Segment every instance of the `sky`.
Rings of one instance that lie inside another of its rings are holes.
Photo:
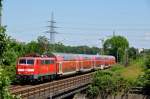
[[[116,35],[120,35],[125,36],[128,40],[131,46],[138,48],[150,48],[150,43],[149,45],[150,39],[150,0],[4,0],[3,5],[3,18],[2,16],[3,25],[7,25],[7,34],[21,42],[29,42],[37,39],[37,37],[41,35],[45,36],[49,38],[49,34],[45,33],[48,29],[49,21],[51,17],[51,13],[54,12],[54,18],[56,22],[55,26],[59,27],[54,30],[58,32],[55,36],[55,42],[61,42],[67,45],[75,46],[79,45],[83,45],[101,47],[101,43],[99,39],[107,39],[113,36],[113,30]]]

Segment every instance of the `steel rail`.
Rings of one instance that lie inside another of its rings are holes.
[[[87,73],[87,74],[76,76],[68,78],[67,78],[60,80],[55,81],[42,84],[32,86],[23,88],[20,88],[16,90],[11,90],[11,93],[17,96],[21,96],[21,98],[37,97],[51,96],[55,96],[67,91],[70,90],[77,88],[81,86],[83,86],[87,84],[91,83],[92,79],[92,77],[93,73]]]

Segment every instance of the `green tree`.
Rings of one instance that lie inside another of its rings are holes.
[[[129,43],[127,39],[125,37],[121,36],[113,36],[112,38],[108,39],[104,42],[104,48],[105,54],[107,54],[115,56],[118,62],[119,60],[119,62],[123,61],[124,56],[125,52],[129,47]]]
[[[5,27],[0,27],[0,65],[1,65],[3,60],[4,56],[3,57],[5,50],[6,52],[7,46],[7,36],[5,32],[6,31]]]
[[[132,47],[128,49],[128,52],[129,58],[134,59],[136,59],[138,55],[138,50],[136,48]]]
[[[38,42],[41,53],[41,54],[48,50],[48,39],[44,36],[38,36],[37,40]]]
[[[2,1],[4,0],[0,0],[0,28],[1,26],[1,22],[2,18],[1,20],[2,16]]]
[[[21,56],[25,54],[25,45],[26,47],[25,43],[17,41],[16,39],[13,39],[9,37],[8,45],[9,43],[8,49],[10,50],[11,49],[16,52],[17,56]]]
[[[7,50],[4,54],[3,65],[8,66],[15,65],[16,64],[16,60],[18,56],[17,57],[17,52],[14,51],[16,50],[11,49]]]
[[[2,68],[4,69],[6,75],[10,78],[11,82],[15,80],[15,76],[16,72],[15,69],[16,65],[16,61],[19,56],[22,56],[25,51],[24,52],[25,48],[24,50],[24,44],[21,43],[16,41],[15,39],[10,39],[10,36],[7,40],[7,47],[4,54],[3,55],[3,64]]]
[[[39,48],[39,44],[35,41],[33,41],[29,42],[27,45],[26,43],[25,50],[25,54],[34,53],[41,53]]]

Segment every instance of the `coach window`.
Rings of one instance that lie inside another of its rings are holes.
[[[50,64],[54,64],[54,60],[50,60]]]
[[[45,64],[50,64],[50,60],[45,60]]]
[[[42,64],[48,65],[49,64],[54,64],[54,61],[52,60],[42,60],[41,63]]]

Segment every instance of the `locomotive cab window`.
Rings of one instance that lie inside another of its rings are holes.
[[[19,64],[26,64],[26,59],[20,59],[19,62]]]
[[[50,64],[54,64],[54,60],[41,60],[41,64],[45,64],[46,65]]]
[[[32,59],[20,59],[19,62],[19,64],[24,64],[33,65],[34,64],[34,60]]]
[[[32,64],[30,65],[34,64],[34,60],[33,59],[29,59],[28,61],[27,59],[27,64]]]

